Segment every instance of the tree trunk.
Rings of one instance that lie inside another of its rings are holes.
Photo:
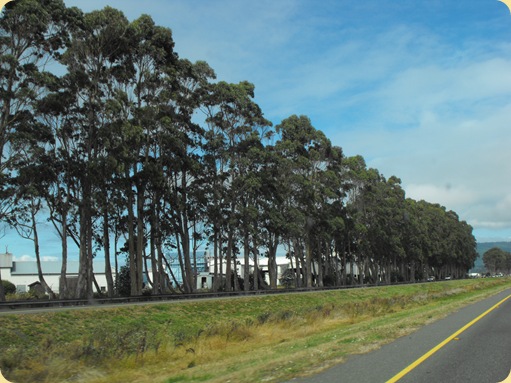
[[[153,282],[150,277],[149,272],[149,270],[147,262],[147,255],[144,250],[143,262],[144,266],[144,273],[147,279],[147,283],[152,286],[153,286]],[[148,286],[146,286],[143,285],[142,291]]]
[[[230,292],[232,289],[232,253],[233,239],[233,235],[231,230],[229,230],[228,237],[227,247],[226,260],[226,291]]]
[[[110,258],[110,242],[109,238],[108,215],[108,210],[106,206],[107,201],[105,199],[104,204],[105,204],[103,218],[103,239],[104,245],[105,267],[105,273],[107,284],[107,291],[108,297],[113,297],[114,293],[114,284],[112,274]]]
[[[64,209],[61,215],[62,224],[61,222],[62,229],[60,233],[62,250],[62,260],[60,276],[59,285],[59,299],[66,299],[70,298],[68,289],[67,278],[67,260],[68,256],[67,239],[67,230],[68,232],[67,223],[67,209]]]
[[[80,243],[79,250],[79,270],[76,288],[75,293],[75,298],[79,299],[83,299],[87,297],[87,287],[88,267],[87,256],[88,258],[86,241],[87,235],[86,230],[87,223],[86,214],[85,201],[82,201],[82,205],[80,208],[80,219],[79,242]]]
[[[185,285],[185,290],[189,293],[195,292],[196,288],[196,283],[194,286],[194,272],[197,271],[192,269],[191,259],[190,242],[189,225],[187,207],[188,207],[187,196],[187,192],[186,171],[183,171],[180,178],[181,200],[181,208],[177,213],[180,219],[179,226],[181,236],[182,256],[183,254],[184,266],[183,282]],[[178,184],[177,180],[175,184]]]
[[[40,252],[39,241],[37,228],[36,217],[34,211],[31,211],[32,227],[35,253],[39,280],[45,291],[49,296],[50,299],[55,299],[55,294],[49,286],[46,281],[43,274],[41,265]]]
[[[177,288],[180,292],[184,293],[184,291],[180,285],[179,284],[176,277],[175,276],[171,266],[166,258],[163,258],[166,265],[169,271],[173,283],[175,283]],[[169,286],[171,290],[175,290],[172,287],[171,283]]]
[[[135,262],[136,264],[136,295],[141,295],[143,286],[143,257],[145,244],[144,229],[144,213],[145,191],[145,187],[139,185],[137,188],[137,232],[136,239],[137,237],[136,256]]]
[[[94,276],[93,263],[93,244],[92,246],[93,237],[92,216],[90,212],[88,215],[87,230],[86,229],[87,237],[87,243],[86,247],[87,251],[87,298],[90,302],[93,298],[93,283],[95,280]]]
[[[0,270],[0,302],[5,302],[6,299],[5,294],[5,290],[2,282],[1,271],[1,267]]]
[[[184,230],[182,234],[183,236],[181,240],[182,252],[184,263],[184,270],[183,281],[185,284],[185,290],[189,293],[193,293],[195,290],[195,286],[193,285],[194,275],[194,270],[192,269],[190,249],[190,240],[188,230]]]
[[[305,265],[306,277],[306,287],[310,288],[311,287],[313,286],[312,269],[312,247],[310,241],[310,239],[307,239],[306,246],[306,261]]]
[[[136,278],[137,280],[136,274],[135,235],[134,229],[135,221],[133,208],[134,202],[134,198],[132,189],[131,185],[128,185],[127,190],[127,203],[128,215],[127,219],[128,233],[128,249],[129,257],[130,283],[130,295],[133,296],[137,295]],[[129,179],[129,170],[126,170],[126,179],[130,180]]]
[[[254,273],[253,277],[254,283],[253,289],[255,291],[259,290],[259,267],[258,256],[259,252],[258,251],[257,245],[258,244],[254,243],[254,249],[253,253],[254,259]]]
[[[156,250],[159,245],[159,239],[157,238],[160,229],[158,224],[157,215],[154,208],[151,214],[152,215],[151,219],[150,242],[150,247],[151,267],[153,279],[152,290],[152,295],[161,294],[161,282],[159,270],[160,260],[157,260]]]
[[[268,246],[268,268],[270,287],[272,289],[277,289],[277,274],[276,253],[278,245],[278,236],[274,234],[273,241],[270,233],[270,238]]]
[[[321,288],[325,286],[323,281],[325,264],[330,262],[325,262],[322,257],[321,254],[321,249],[317,249],[320,251],[318,255],[318,271],[316,285],[317,286]],[[328,250],[327,249],[326,259],[330,259],[329,258]],[[328,247],[327,245],[326,250]]]
[[[238,261],[237,263],[237,257],[235,253],[233,252],[232,258],[233,260],[233,275],[234,287],[234,291],[239,291],[241,290],[239,282],[239,276],[237,268]]]
[[[218,247],[218,239],[216,227],[214,228],[213,239],[213,251],[214,263],[213,284],[213,290],[214,292],[218,291],[220,283],[221,276],[219,274],[219,268]]]
[[[244,253],[244,291],[247,292],[250,290],[250,265],[249,263],[250,257],[249,238],[248,233],[245,229],[245,233],[243,241]],[[254,272],[255,274],[255,270],[254,268]]]

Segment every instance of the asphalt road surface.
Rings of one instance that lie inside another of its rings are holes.
[[[511,372],[511,288],[492,297],[466,307],[445,318],[426,326],[414,333],[399,339],[369,354],[354,356],[348,359],[346,363],[341,364],[312,377],[294,379],[289,383],[383,383],[387,382],[412,383],[496,383],[504,381]],[[475,320],[491,308],[489,313]],[[433,352],[428,357],[424,357],[428,352]],[[422,363],[417,361],[424,356]],[[401,371],[403,376],[396,377]],[[463,328],[467,329],[456,335]]]

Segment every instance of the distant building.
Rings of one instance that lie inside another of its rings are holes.
[[[36,290],[42,288],[38,277],[37,264],[35,260],[23,261],[14,261],[11,253],[0,254],[0,270],[2,280],[8,280],[14,284],[18,292],[28,292],[31,288]],[[195,266],[192,259],[192,269],[196,276],[196,289],[212,289],[214,280],[214,259],[208,251],[201,250],[196,253]],[[41,267],[46,282],[53,291],[58,294],[62,262],[58,261],[41,261]],[[178,255],[174,253],[166,253],[166,257],[171,270],[165,268],[170,277],[171,283],[181,285],[183,281],[182,272]],[[107,284],[104,261],[94,260],[93,265],[94,276],[101,292],[107,292]],[[79,260],[68,260],[66,277],[70,290],[74,289],[78,280]],[[286,270],[295,268],[292,261],[284,256],[276,256],[277,274],[277,284],[281,285],[280,280]],[[244,272],[244,257],[237,257],[235,261],[233,259],[232,270],[241,278],[245,279]],[[265,281],[269,284],[268,258],[260,257],[257,262]],[[152,271],[149,265],[148,275],[144,274],[144,283],[152,279]],[[227,264],[224,256],[221,270],[224,278]],[[254,262],[250,259],[249,269],[252,274],[254,270]],[[112,268],[112,275],[115,281],[116,273]],[[97,291],[96,285],[93,283],[93,290]],[[220,272],[220,264],[217,271]],[[358,274],[356,267],[354,272]]]
[[[214,257],[206,250],[204,251],[198,251],[196,255],[196,269],[195,269],[197,284],[196,289],[209,289],[213,287],[214,277]],[[168,253],[166,256],[174,276],[178,284],[183,284],[182,273],[177,253]],[[278,256],[276,259],[278,284],[280,284],[280,278],[286,269],[291,268],[290,260],[284,256]],[[233,260],[232,270],[236,269],[236,273],[239,277],[244,279],[244,257],[236,257],[236,265]],[[258,265],[267,283],[269,284],[268,260],[265,256],[258,259]],[[227,264],[227,263],[223,256],[222,268],[224,278]],[[249,268],[252,274],[254,270],[254,264],[251,258]],[[219,271],[220,273],[220,265],[218,265]]]
[[[2,280],[7,280],[14,284],[18,292],[28,292],[30,288],[39,289],[40,283],[38,275],[37,263],[35,260],[25,261],[14,261],[11,253],[0,254],[0,270]],[[53,292],[58,293],[62,261],[41,261],[41,268],[46,282]],[[105,268],[105,262],[94,260],[93,265],[94,275],[101,291],[106,293],[107,287]],[[66,277],[70,286],[76,283],[78,277],[79,263],[77,260],[68,260]],[[115,270],[112,268],[112,274],[115,281]],[[93,285],[94,290],[96,290],[95,286]]]

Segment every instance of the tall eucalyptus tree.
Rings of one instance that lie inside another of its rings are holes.
[[[254,96],[254,85],[247,82],[241,82],[237,84],[229,84],[225,82],[211,84],[208,98],[204,103],[209,130],[206,134],[208,141],[205,146],[215,160],[208,163],[215,168],[209,170],[216,180],[215,205],[209,211],[214,214],[209,217],[210,221],[219,232],[214,234],[218,238],[222,237],[222,229],[226,234],[226,253],[225,262],[226,288],[229,292],[233,287],[238,290],[236,270],[236,237],[239,221],[239,213],[242,207],[240,197],[246,195],[247,191],[246,186],[239,183],[241,175],[246,175],[246,164],[243,160],[244,149],[253,144],[249,143],[258,135],[255,128],[270,126],[270,122],[264,118],[261,109],[253,100]],[[214,222],[219,219],[224,226],[220,229]],[[251,210],[244,210],[245,219]],[[247,258],[244,263],[249,263]],[[245,251],[245,257],[249,254]],[[256,141],[261,138],[257,136]]]
[[[20,0],[6,5],[0,18],[0,196],[0,219],[4,225],[7,216],[15,210],[16,206],[12,204],[11,194],[6,185],[8,181],[12,163],[16,158],[16,152],[12,150],[11,142],[13,135],[21,125],[34,118],[33,110],[35,101],[46,91],[45,84],[46,75],[44,71],[47,64],[51,62],[63,42],[62,23],[66,16],[65,7],[63,1],[59,0],[38,1],[34,0]],[[0,301],[5,299],[3,287],[0,282]]]
[[[301,263],[305,274],[305,287],[313,287],[313,246],[315,246],[314,228],[320,218],[321,212],[321,175],[326,169],[326,160],[331,151],[331,143],[322,132],[313,127],[309,118],[305,116],[299,116],[294,115],[282,121],[276,128],[277,132],[281,134],[281,139],[276,145],[277,149],[282,157],[286,162],[286,175],[289,187],[287,197],[288,219],[291,223],[289,237],[296,259],[296,265],[297,274],[300,269],[297,263]]]
[[[130,64],[127,60],[129,22],[120,11],[107,7],[102,10],[78,15],[75,24],[69,31],[71,39],[66,51],[62,56],[62,63],[67,67],[70,86],[75,96],[74,113],[80,117],[74,127],[74,137],[78,142],[72,157],[79,172],[77,182],[79,189],[78,213],[79,219],[79,272],[75,296],[92,298],[93,270],[92,260],[94,255],[93,241],[94,233],[94,221],[97,215],[97,209],[94,196],[96,189],[101,180],[101,158],[105,150],[104,146],[106,131],[108,125],[105,119],[104,107],[112,79],[124,75],[126,66]]]

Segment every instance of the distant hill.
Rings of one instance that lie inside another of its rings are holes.
[[[501,249],[507,252],[511,252],[511,242],[486,242],[482,243],[477,243],[477,251],[479,255],[475,262],[474,268],[469,271],[472,272],[486,272],[482,258],[484,253],[490,249],[496,247]]]
[[[477,243],[477,249],[478,253],[482,256],[486,251],[494,247],[497,247],[507,252],[511,252],[511,242],[486,242],[484,243]]]

